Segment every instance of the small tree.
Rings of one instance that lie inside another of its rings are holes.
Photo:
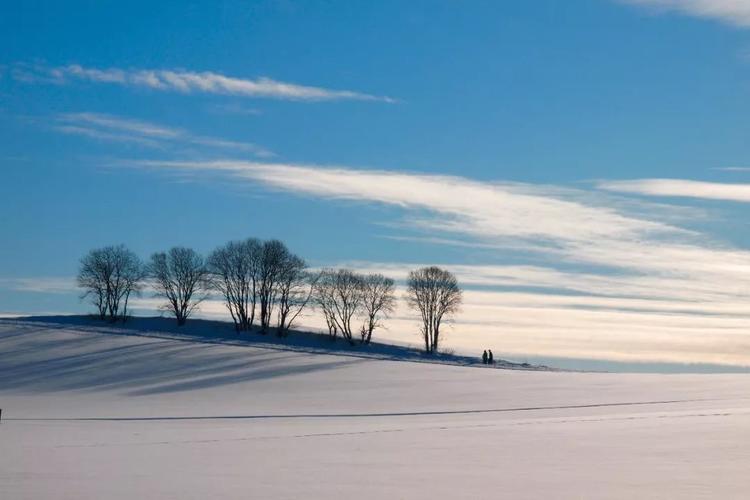
[[[226,306],[230,313],[237,332],[250,330],[254,321],[256,303],[258,295],[258,266],[261,245],[259,241],[253,238],[242,241],[236,241],[230,242],[212,252],[208,259],[208,266],[212,287],[221,293],[224,298]]]
[[[204,259],[196,252],[190,248],[174,247],[167,252],[153,253],[148,269],[149,275],[153,280],[157,295],[166,299],[168,303],[165,308],[175,315],[178,326],[184,325],[187,319],[191,314],[206,297],[205,291],[208,285],[208,270]]]
[[[337,328],[350,343],[353,343],[352,318],[361,312],[363,296],[363,280],[362,276],[350,270],[344,269],[334,270],[331,279],[331,295],[333,314],[332,318],[335,323]]]
[[[286,336],[293,323],[310,301],[314,289],[315,279],[307,270],[307,266],[303,259],[289,252],[281,267],[277,284],[278,317],[277,332],[278,336]]]
[[[462,293],[455,275],[448,271],[433,266],[423,268],[410,272],[408,277],[406,297],[408,305],[420,313],[422,322],[421,333],[425,343],[425,351],[430,354],[438,351],[440,337],[440,328],[443,321],[448,319],[459,310],[462,299]]]
[[[334,294],[334,287],[335,271],[331,269],[324,269],[319,274],[314,284],[313,293],[313,299],[315,304],[323,313],[331,340],[335,340],[338,332],[338,328],[335,316],[336,312]]]
[[[361,336],[363,344],[370,344],[374,329],[381,326],[380,321],[381,317],[386,317],[393,312],[395,306],[394,285],[395,281],[380,274],[370,274],[362,278],[362,308],[365,318],[365,322],[361,329]]]
[[[107,315],[109,301],[108,299],[110,278],[112,271],[111,267],[105,258],[102,249],[98,249],[91,251],[81,259],[77,280],[78,287],[84,289],[80,299],[90,299],[92,303],[97,307],[99,320],[104,320]]]
[[[126,320],[129,300],[131,295],[140,293],[146,273],[145,269],[137,255],[123,245],[105,247],[91,251],[81,259],[77,282],[83,290],[82,298],[90,298],[97,308],[100,319],[107,318],[113,322],[119,319]]]

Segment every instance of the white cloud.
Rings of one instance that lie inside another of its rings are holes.
[[[729,166],[731,167],[722,167],[716,168],[713,170],[732,172],[746,172],[750,171],[750,167]]]
[[[383,203],[408,208],[418,215],[422,209],[433,213],[423,217],[415,216],[408,221],[425,230],[469,234],[480,240],[509,243],[506,238],[555,246],[562,242],[584,242],[604,238],[636,238],[649,234],[690,234],[686,230],[665,223],[627,216],[607,206],[588,205],[575,200],[576,191],[552,186],[536,186],[514,183],[482,183],[458,177],[340,168],[322,168],[313,166],[235,161],[141,161],[134,164],[146,167],[201,171],[222,171],[239,178],[287,191],[329,198]],[[434,217],[434,212],[441,214],[439,218]]]
[[[687,281],[673,283],[666,286],[656,276],[640,283],[636,277],[609,278],[604,276],[563,273],[554,269],[529,266],[497,266],[445,265],[456,273],[465,289],[464,305],[454,326],[445,331],[447,344],[464,352],[479,352],[490,345],[496,353],[505,353],[521,360],[527,355],[561,356],[628,361],[662,361],[688,363],[707,362],[734,365],[750,365],[750,354],[746,349],[750,319],[747,309],[748,292],[732,297],[729,291],[720,298],[707,296],[696,302],[687,299],[680,289]],[[417,320],[401,300],[394,315],[384,323],[388,329],[377,331],[377,340],[418,343]],[[0,281],[10,289],[41,293],[77,293],[73,278],[25,278]],[[422,264],[415,263],[342,262],[334,263],[369,272],[382,272],[395,278],[403,278],[409,270]],[[130,307],[142,314],[167,314],[161,308],[164,300],[154,297],[151,290],[131,300]],[[220,300],[210,299],[201,304],[196,317],[227,320],[226,308]],[[315,311],[308,311],[300,323],[303,327],[322,331],[326,325]],[[544,294],[528,288],[518,290],[482,289],[476,286],[543,286],[550,288]],[[673,291],[676,296],[660,299],[648,298],[648,287]],[[568,289],[572,287],[581,290],[580,294],[553,293],[553,289]],[[400,296],[404,292],[401,286],[396,292]],[[601,296],[598,291],[613,294]]]
[[[625,193],[654,196],[671,197],[683,197],[718,200],[742,202],[750,202],[750,184],[737,184],[708,182],[680,179],[637,179],[622,181],[607,181],[596,184],[601,189]]]
[[[254,116],[259,116],[264,113],[258,108],[245,106],[239,103],[233,102],[234,103],[217,104],[213,105],[208,108],[211,112],[220,114]]]
[[[203,93],[304,101],[320,101],[349,100],[395,102],[393,98],[346,90],[338,90],[302,85],[279,81],[268,78],[249,79],[232,77],[209,71],[198,72],[182,70],[148,69],[127,69],[113,68],[105,69],[87,68],[77,64],[50,68],[39,65],[22,65],[15,66],[12,74],[16,80],[30,83],[37,82],[56,83],[60,84],[75,80],[88,82],[147,88],[158,91],[174,91],[182,93]]]
[[[653,205],[650,218],[644,218],[643,209],[631,214],[619,200],[607,205],[607,200],[593,192],[589,198],[586,191],[515,183],[480,183],[465,178],[393,172],[235,161],[186,162],[145,161],[136,165],[156,168],[218,171],[252,183],[260,183],[275,189],[328,198],[388,204],[403,207],[408,215],[405,223],[435,239],[445,234],[457,236],[465,244],[486,248],[519,251],[571,264],[619,269],[629,272],[688,277],[699,280],[730,279],[734,276],[750,274],[750,252],[727,247],[701,234],[661,221],[660,205]]]
[[[133,143],[152,148],[157,148],[161,146],[160,142],[144,137],[119,133],[77,125],[65,124],[52,126],[54,130],[67,134],[83,136],[93,139],[114,142]]]
[[[82,123],[81,122],[91,125],[123,131],[131,132],[156,139],[171,139],[178,138],[184,135],[184,132],[174,129],[161,126],[146,122],[103,114],[86,112],[80,112],[78,113],[67,113],[59,116],[59,120]]]
[[[262,147],[252,143],[234,141],[192,134],[182,129],[165,127],[147,122],[124,118],[106,114],[85,112],[60,114],[55,118],[58,123],[54,129],[64,133],[80,135],[100,140],[135,143],[144,146],[155,148],[182,146],[188,145],[209,147],[219,149],[246,152],[262,158],[273,157],[273,153]]]
[[[727,24],[745,28],[750,26],[750,1],[746,0],[618,0],[621,2],[653,9],[657,11],[673,11],[693,16],[717,20]]]
[[[705,314],[724,313],[749,315],[746,305],[750,300],[750,290],[738,281],[729,281],[728,276],[737,270],[728,269],[723,273],[698,268],[695,273],[597,273],[578,270],[563,270],[554,268],[552,263],[546,266],[532,265],[460,265],[443,263],[438,265],[451,269],[464,285],[488,290],[541,295],[545,301],[553,294],[566,294],[566,300],[596,301],[599,306],[606,303],[613,308],[692,312]],[[363,272],[378,272],[392,277],[403,282],[411,269],[423,266],[429,263],[381,263],[352,261],[341,264]],[[750,270],[746,266],[740,273],[749,274]]]
[[[487,347],[517,360],[523,360],[527,355],[639,361],[691,363],[712,363],[746,366],[750,365],[750,356],[745,349],[750,321],[744,303],[737,302],[725,305],[700,304],[693,308],[687,303],[641,299],[626,299],[579,295],[569,295],[477,290],[470,287],[464,292],[464,304],[455,324],[444,331],[446,344],[467,353],[476,353]],[[385,323],[386,329],[376,331],[376,340],[419,345],[418,324],[414,314],[399,300],[396,311]],[[220,300],[210,300],[201,304],[197,317],[227,320],[226,309]],[[320,315],[309,310],[300,322],[302,328],[324,331],[325,325]],[[148,313],[158,311],[161,301],[149,297],[132,300],[132,307]],[[403,289],[399,288],[396,293],[401,296]]]
[[[56,294],[73,292],[78,290],[75,279],[68,277],[36,277],[32,278],[4,278],[0,279],[0,288],[23,292],[44,293],[52,293]]]

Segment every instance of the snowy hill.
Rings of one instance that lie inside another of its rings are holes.
[[[705,375],[646,375],[486,369],[462,365],[459,356],[440,363],[409,362],[406,348],[377,347],[374,353],[317,351],[312,339],[299,338],[287,347],[241,342],[213,334],[208,323],[188,337],[141,324],[122,329],[47,317],[44,321],[0,320],[0,447],[0,499],[253,498],[480,498],[745,498],[750,488],[747,470],[750,465],[750,376],[739,374]]]
[[[72,316],[43,316],[19,318],[15,321],[31,322],[53,328],[74,327],[76,331],[83,331],[154,338],[180,340],[194,342],[285,350],[299,352],[341,355],[386,360],[420,362],[469,366],[473,365],[482,366],[480,356],[470,356],[445,353],[425,355],[422,349],[413,345],[373,342],[366,346],[354,341],[353,345],[340,336],[332,340],[327,334],[306,331],[292,330],[288,336],[279,339],[272,331],[266,334],[260,334],[258,329],[248,332],[237,333],[229,322],[193,319],[184,327],[178,327],[173,319],[158,317],[132,317],[125,323],[113,324],[86,316]],[[554,370],[547,366],[515,362],[499,359],[491,367],[496,368],[522,370]],[[14,319],[6,319],[4,324],[10,324]]]

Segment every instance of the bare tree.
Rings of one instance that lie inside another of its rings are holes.
[[[91,251],[81,259],[77,280],[78,286],[83,289],[81,299],[89,298],[97,308],[99,317],[102,321],[106,318],[109,304],[108,296],[109,292],[109,285],[112,269],[105,257],[103,249],[97,249]]]
[[[441,324],[459,310],[462,299],[462,293],[455,275],[446,270],[431,266],[412,271],[408,275],[406,298],[409,305],[420,313],[422,321],[421,331],[425,344],[425,352],[430,353],[437,352],[439,345]]]
[[[334,270],[331,279],[331,303],[333,315],[332,316],[337,328],[347,340],[351,343],[353,342],[353,333],[351,324],[352,318],[361,312],[363,295],[363,280],[362,276],[350,270],[344,269]]]
[[[335,271],[331,269],[323,269],[317,277],[313,290],[313,299],[316,306],[322,311],[327,325],[329,337],[333,340],[337,337],[338,329],[337,323],[335,318],[336,314],[334,292],[334,287]]]
[[[177,321],[178,326],[183,326],[190,315],[206,297],[205,293],[208,283],[208,271],[204,258],[192,249],[180,247],[175,247],[166,252],[153,253],[148,269],[149,274],[153,281],[157,295],[165,298],[168,303],[165,308],[173,313]]]
[[[289,253],[281,266],[277,283],[278,290],[277,295],[278,314],[277,335],[286,336],[293,323],[308,304],[312,296],[316,279],[307,269],[305,261],[296,255]]]
[[[371,342],[372,335],[375,328],[382,326],[380,322],[382,317],[386,317],[393,312],[395,306],[394,283],[395,281],[380,274],[370,274],[362,278],[362,311],[365,317],[365,322],[361,329],[361,335],[362,343],[367,344]]]
[[[145,268],[136,254],[122,245],[105,247],[91,251],[81,259],[81,263],[77,279],[78,285],[85,290],[81,298],[90,298],[98,310],[101,319],[108,318],[111,322],[119,319],[126,320],[129,300],[131,295],[140,293],[146,273]]]
[[[236,241],[230,242],[212,252],[208,259],[208,268],[211,275],[211,281],[213,288],[220,292],[224,298],[226,306],[230,313],[237,332],[250,330],[254,321],[256,303],[258,296],[258,265],[261,252],[261,245],[259,241],[253,238],[242,241]]]
[[[284,265],[288,261],[290,252],[284,244],[278,240],[271,240],[262,243],[260,250],[258,262],[258,290],[260,306],[261,326],[261,333],[265,334],[268,330],[279,291],[279,282]]]
[[[115,321],[119,315],[123,321],[127,320],[129,299],[132,294],[138,295],[142,290],[146,272],[144,265],[138,256],[123,245],[115,247],[110,247],[110,256],[114,265],[114,271],[111,282],[112,282],[110,298],[109,313],[111,320]]]

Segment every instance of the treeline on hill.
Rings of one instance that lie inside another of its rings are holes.
[[[249,331],[257,326],[263,335],[273,328],[278,336],[285,337],[305,309],[315,309],[323,314],[330,338],[334,341],[339,334],[351,343],[370,344],[374,332],[396,308],[395,280],[379,274],[361,274],[348,269],[327,269],[312,271],[303,258],[291,252],[282,241],[250,238],[242,241],[232,241],[216,249],[206,257],[189,248],[176,247],[164,252],[154,253],[146,263],[124,245],[110,246],[92,250],[81,259],[77,282],[83,292],[82,297],[90,300],[96,308],[100,319],[113,322],[127,319],[129,298],[141,294],[147,287],[164,300],[163,308],[175,317],[178,325],[182,326],[201,303],[212,294],[221,295],[237,332]],[[439,346],[441,325],[460,309],[462,291],[455,276],[449,271],[433,266],[411,271],[407,279],[405,299],[409,307],[418,313],[421,320],[420,332],[426,353],[436,352]]]

